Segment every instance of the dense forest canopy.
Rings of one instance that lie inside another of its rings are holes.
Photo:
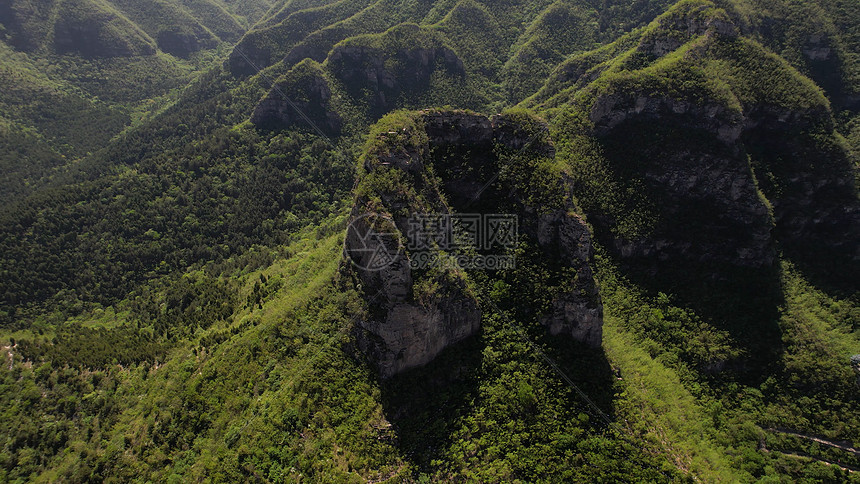
[[[860,277],[860,4],[855,0],[64,0],[8,0],[0,9],[0,482],[185,482],[189,481],[350,482],[522,481],[529,482],[860,482],[860,299],[856,288]],[[518,264],[506,270],[416,271],[409,304],[434,309],[460,290],[479,307],[480,329],[418,368],[382,379],[355,328],[385,312],[343,253],[356,212],[469,211],[519,213],[523,233],[511,250]],[[548,331],[546,319],[571,279],[600,305],[601,343],[595,347]],[[546,244],[540,216],[560,227],[575,220],[589,236],[578,239],[588,269],[565,267],[566,249]],[[403,156],[419,166],[396,169]]]

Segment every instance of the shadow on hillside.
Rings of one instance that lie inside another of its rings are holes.
[[[793,240],[787,240],[782,243],[782,249],[785,256],[803,276],[809,283],[829,296],[839,299],[847,299],[856,294],[860,277],[860,262],[855,258],[855,254],[860,253],[860,240],[846,235],[846,233],[835,234],[830,237],[811,236],[806,240],[801,241]],[[837,236],[846,241],[843,247],[833,248],[827,246],[827,241],[837,240]]]
[[[450,444],[449,440],[458,419],[470,412],[471,401],[476,397],[479,384],[479,373],[484,345],[480,333],[446,349],[435,359],[424,367],[413,369],[380,382],[383,408],[386,418],[393,426],[398,438],[402,454],[422,472],[428,471],[432,460],[438,458]]]
[[[565,374],[598,407],[600,411],[614,419],[614,405],[617,375],[607,358],[603,348],[594,348],[578,341],[569,336],[558,335],[554,336],[545,331],[539,340],[545,349],[545,354],[555,362]],[[576,408],[589,415],[592,421],[598,426],[603,426],[597,411],[572,390],[569,394],[570,406]]]
[[[692,310],[704,321],[716,328],[727,332],[743,355],[738,361],[726,362],[723,371],[732,374],[746,383],[755,384],[767,376],[765,370],[780,360],[783,350],[782,333],[779,325],[780,308],[785,302],[778,263],[771,267],[759,268],[738,267],[726,264],[697,264],[681,258],[671,259],[663,261],[641,261],[615,260],[629,280],[642,288],[652,297],[661,292],[670,295],[674,305]]]
[[[773,205],[776,224],[773,234],[784,256],[816,287],[834,297],[849,297],[856,292],[860,266],[860,204],[857,197],[854,163],[843,150],[801,128],[789,131],[764,127],[752,131],[744,137],[759,188]]]
[[[782,339],[779,324],[779,308],[784,303],[779,262],[768,265],[768,257],[772,255],[771,224],[766,205],[756,194],[754,178],[745,155],[726,145],[707,130],[685,125],[682,118],[672,118],[655,125],[644,119],[625,121],[599,140],[601,151],[611,172],[608,176],[618,197],[606,203],[607,209],[596,205],[588,215],[597,239],[607,250],[622,274],[653,297],[660,293],[669,295],[674,305],[691,309],[705,322],[728,333],[745,356],[736,361],[718,364],[727,377],[732,372],[751,384],[762,377],[762,371],[778,360],[782,352]]]
[[[479,388],[483,378],[493,378],[484,375],[482,355],[485,343],[482,333],[446,350],[426,367],[414,369],[381,382],[382,400],[385,415],[397,434],[402,455],[412,463],[420,473],[431,473],[437,470],[432,464],[433,460],[443,458],[461,426],[461,419],[475,413],[476,405],[480,406]],[[541,345],[547,355],[603,412],[611,417],[614,413],[615,374],[602,349],[589,347],[569,337],[549,335],[542,327],[535,327],[540,335],[530,334],[533,341]],[[601,416],[575,392],[566,390],[567,407],[588,415],[595,426],[602,427]],[[560,376],[556,378],[560,390],[568,385]],[[540,361],[538,365],[546,368],[550,375],[553,371],[546,362]],[[526,417],[511,415],[512,419]],[[531,356],[539,361],[538,355]]]

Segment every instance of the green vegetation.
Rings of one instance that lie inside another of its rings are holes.
[[[89,95],[73,84],[40,71],[38,66],[25,54],[16,52],[7,46],[0,43],[0,50],[3,54],[2,69],[4,74],[0,79],[2,86],[0,101],[4,118],[19,130],[35,131],[58,151],[68,156],[79,156],[103,146],[130,121],[127,113]]]
[[[4,175],[0,186],[0,201],[6,202],[27,196],[39,182],[53,168],[63,163],[62,155],[55,152],[45,140],[36,133],[3,119],[0,124],[0,169]]]
[[[860,422],[860,391],[850,358],[860,352],[856,217],[860,123],[857,111],[860,33],[857,0],[635,0],[445,0],[95,0],[11,1],[0,4],[0,448],[0,482],[411,482],[860,482]],[[492,183],[477,210],[576,210],[594,232],[596,275],[605,316],[603,347],[597,349],[547,334],[537,317],[573,276],[523,236],[513,270],[416,272],[416,298],[432,297],[445,277],[464,283],[482,306],[482,330],[421,368],[381,381],[357,349],[352,328],[374,308],[342,266],[345,226],[356,199],[371,211],[396,198],[401,214],[460,203],[444,192],[445,177],[467,166]],[[541,153],[488,144],[485,152],[454,147],[417,153],[429,145],[420,117],[434,110],[504,111]],[[336,117],[343,124],[321,136],[301,122],[261,126],[248,121],[263,99],[277,103],[284,93],[321,127]],[[378,156],[414,156],[434,160],[418,173],[383,167],[365,173]],[[750,254],[756,237],[765,237],[763,255]]]
[[[302,9],[292,7],[295,2],[288,2],[280,13],[272,17],[265,23],[249,32],[237,46],[230,59],[230,69],[235,74],[256,75],[256,70],[246,62],[245,56],[249,56],[258,68],[268,67],[286,56],[295,45],[311,33],[318,29],[356,13],[367,5],[368,0],[343,0],[338,2],[318,2],[326,5],[309,5]],[[282,19],[276,23],[275,19]]]
[[[760,378],[762,383],[751,385],[729,379],[726,372],[714,373],[712,366],[715,361],[729,361],[735,354],[738,343],[688,310],[675,306],[666,294],[648,297],[622,277],[605,258],[600,265],[607,313],[604,342],[609,357],[627,383],[625,401],[636,404],[623,412],[641,422],[639,431],[656,446],[670,445],[678,466],[690,470],[708,481],[778,479],[778,474],[790,474],[794,480],[855,482],[857,476],[820,460],[856,468],[856,456],[786,437],[773,429],[782,428],[836,442],[856,442],[858,418],[856,410],[857,392],[847,359],[860,348],[860,342],[852,325],[858,309],[854,301],[833,299],[812,288],[794,268],[784,263],[782,273],[786,304],[780,311],[779,324],[782,334],[783,353]],[[799,453],[814,457],[803,461],[791,455]]]
[[[441,20],[434,26],[442,33],[473,73],[489,79],[495,79],[502,66],[507,47],[504,40],[501,27],[496,19],[485,6],[472,0],[462,0]]]
[[[0,167],[3,173],[0,200],[5,205],[11,205],[43,187],[65,185],[67,168],[75,170],[124,131],[145,123],[175,101],[188,82],[226,54],[225,46],[217,39],[203,50],[179,58],[164,52],[156,52],[157,29],[169,31],[176,26],[166,23],[172,20],[194,22],[190,12],[197,12],[204,21],[211,6],[218,4],[218,15],[227,15],[220,1],[152,2],[111,3],[105,2],[21,2],[17,0],[0,7],[0,135]],[[77,50],[75,42],[87,49],[104,49],[96,53]],[[231,38],[235,39],[243,29],[237,26]]]
[[[310,141],[303,135],[273,134],[263,138],[248,130],[219,130],[206,144],[188,145],[176,151],[167,151],[93,182],[82,183],[44,194],[45,198],[40,207],[22,207],[4,235],[3,265],[10,273],[3,281],[5,322],[11,322],[31,303],[52,299],[70,311],[77,299],[105,304],[122,297],[145,278],[169,274],[209,260],[217,260],[255,244],[277,243],[297,228],[325,216],[341,206],[352,181],[351,163],[320,140]],[[65,197],[79,197],[85,201],[69,206]],[[41,245],[50,238],[56,242]]]
[[[576,2],[558,1],[542,12],[532,23],[513,47],[514,52],[505,65],[502,77],[510,100],[520,100],[539,89],[552,69],[571,54],[589,50],[595,45],[598,31],[597,12],[591,9],[585,10]]]

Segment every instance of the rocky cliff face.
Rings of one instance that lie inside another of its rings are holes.
[[[856,382],[859,387],[860,385],[860,355],[853,355],[850,360],[852,368],[856,373],[857,374],[857,378]]]
[[[379,233],[371,227],[373,219],[354,212],[354,217],[346,238],[345,246],[371,310],[372,317],[360,322],[356,329],[356,339],[359,347],[377,367],[381,377],[386,378],[408,369],[429,363],[444,349],[476,333],[480,327],[481,313],[475,298],[468,290],[465,279],[460,275],[447,271],[428,278],[440,288],[433,294],[421,299],[415,297],[416,284],[409,258],[395,240],[366,235]],[[371,261],[362,254],[374,254],[387,260],[382,268],[366,264]]]
[[[623,163],[622,170],[630,180],[639,180],[656,213],[647,232],[635,238],[617,237],[611,242],[618,254],[627,259],[650,260],[652,264],[679,263],[684,260],[699,263],[758,268],[770,267],[775,259],[771,232],[773,223],[766,201],[759,195],[756,181],[739,141],[744,125],[743,116],[716,103],[694,104],[683,100],[630,94],[620,100],[614,95],[598,98],[591,113],[598,137],[611,163]],[[595,224],[613,226],[617,221],[606,220],[596,214]],[[631,147],[630,139],[637,139],[639,144]],[[635,158],[642,162],[633,164]]]
[[[255,108],[251,118],[252,124],[265,129],[280,129],[294,126],[315,131],[320,128],[324,133],[333,135],[339,133],[343,124],[341,117],[331,105],[332,92],[324,73],[318,64],[308,61],[297,66],[275,84],[269,92]]]
[[[415,296],[415,280],[409,259],[402,247],[397,228],[385,214],[364,214],[357,204],[345,242],[345,249],[367,299],[372,316],[358,325],[355,333],[358,346],[377,367],[381,376],[386,378],[403,371],[430,362],[444,349],[476,333],[480,327],[481,313],[474,297],[469,291],[463,278],[454,273],[444,272],[430,279],[441,288],[427,299],[417,300]]]
[[[624,65],[630,72],[601,83],[586,78],[586,71],[572,68],[567,74],[582,77],[574,81],[585,90],[593,89],[593,97],[586,105],[590,123],[609,164],[622,184],[639,186],[637,196],[651,206],[647,229],[630,237],[619,235],[619,221],[598,212],[588,214],[608,242],[623,259],[644,262],[654,268],[683,265],[684,261],[709,265],[708,273],[720,279],[721,268],[767,268],[773,265],[777,240],[789,246],[808,246],[803,250],[853,254],[841,264],[854,264],[860,259],[858,206],[852,171],[844,150],[831,137],[833,123],[827,100],[789,66],[775,61],[738,36],[738,30],[725,15],[679,9],[657,21],[632,50]],[[749,70],[752,56],[769,66],[754,76],[731,80],[719,91],[697,81],[681,83],[647,73],[636,79],[631,73],[688,44],[682,63],[715,56],[721,62],[730,62]],[[829,57],[824,37],[811,37],[804,55],[811,59]],[[767,76],[771,79],[763,83],[755,78]]]
[[[553,261],[558,261],[574,270],[574,283],[568,291],[564,291],[553,299],[551,312],[541,316],[541,322],[552,335],[568,335],[593,347],[601,346],[602,337],[603,310],[590,262],[593,256],[592,249],[591,234],[586,224],[580,217],[565,209],[537,216],[537,239],[539,245]]]
[[[511,190],[501,194],[488,190],[480,192],[500,168],[495,152],[528,153],[552,159],[555,155],[555,148],[547,142],[548,133],[546,125],[531,126],[532,132],[524,130],[521,119],[506,115],[496,115],[489,118],[479,115],[456,112],[429,112],[424,115],[425,128],[430,142],[431,157],[438,153],[455,154],[454,159],[468,158],[465,164],[451,166],[439,161],[434,166],[441,175],[446,198],[455,206],[479,207],[488,211],[497,211],[494,207],[502,205],[517,215],[521,232],[539,248],[553,263],[572,270],[574,275],[567,289],[553,297],[551,310],[539,317],[552,335],[567,335],[592,346],[600,346],[602,338],[602,306],[590,263],[592,256],[591,234],[584,220],[578,216],[570,198],[564,197],[557,208],[549,210],[545,207],[533,205],[527,198],[535,189],[527,183],[515,183]]]
[[[168,30],[160,32],[156,38],[158,46],[164,52],[180,57],[186,58],[191,54],[200,50],[215,48],[218,44],[218,40],[209,33],[201,26],[197,25],[193,32],[172,31]]]
[[[598,99],[591,113],[598,137],[611,160],[624,160],[627,176],[642,181],[659,217],[646,236],[630,239],[619,237],[611,241],[618,254],[627,259],[650,260],[655,264],[677,264],[683,260],[736,267],[765,268],[773,264],[776,239],[790,245],[806,245],[805,252],[834,252],[853,254],[854,265],[858,257],[858,207],[850,164],[837,147],[815,148],[817,142],[802,133],[825,121],[829,115],[818,108],[797,111],[766,104],[750,105],[742,114],[728,111],[716,104],[691,105],[684,101],[629,95],[620,101],[613,96]],[[616,223],[595,215],[594,223],[608,229]],[[628,149],[623,146],[630,139],[640,139],[648,133],[641,145]],[[659,136],[661,129],[685,134]],[[631,166],[632,159],[642,160]],[[750,167],[750,156],[756,169]]]
[[[393,127],[379,137],[380,146],[366,157],[363,187],[384,185],[381,180],[400,180],[398,184],[384,183],[385,188],[369,189],[360,187],[345,244],[345,252],[370,306],[372,317],[357,326],[357,340],[360,348],[374,361],[383,378],[428,363],[444,349],[479,331],[482,312],[468,282],[470,271],[455,267],[417,267],[414,262],[427,255],[407,246],[412,236],[409,229],[410,217],[415,214],[453,214],[466,209],[516,208],[523,237],[531,241],[555,264],[569,270],[564,289],[554,295],[550,310],[538,317],[552,335],[567,335],[594,346],[600,346],[602,333],[602,307],[590,265],[592,253],[590,233],[584,221],[576,215],[568,198],[552,211],[529,205],[521,195],[529,192],[526,186],[510,192],[500,201],[497,193],[488,192],[485,200],[475,196],[479,185],[485,185],[499,164],[493,150],[510,150],[541,155],[553,154],[552,147],[543,141],[537,142],[517,125],[521,120],[506,116],[487,117],[463,112],[422,112],[414,115],[414,125]],[[435,255],[444,258],[449,254],[436,250]]]
[[[803,130],[791,125],[770,122],[745,133],[760,187],[772,204],[775,221],[775,234],[788,257],[826,275],[826,279],[831,283],[853,287],[860,272],[860,205],[852,162],[838,140],[820,135],[826,128]]]
[[[614,94],[598,97],[591,110],[590,116],[598,136],[604,136],[621,123],[638,117],[658,120],[672,117],[683,118],[686,125],[708,131],[716,135],[719,140],[728,145],[734,145],[742,131],[744,118],[741,113],[734,111],[716,101],[699,104],[688,100],[669,97],[648,95],[640,91],[621,94]]]
[[[654,57],[661,57],[676,50],[691,39],[698,36],[721,36],[731,38],[738,36],[738,30],[726,15],[717,15],[706,13],[713,6],[701,5],[680,6],[674,11],[656,20],[656,28],[644,36],[640,42],[638,51]]]
[[[345,45],[334,48],[328,57],[327,63],[333,74],[353,97],[366,102],[372,116],[377,117],[403,104],[402,96],[411,96],[428,89],[432,77],[437,70],[443,70],[454,77],[462,77],[466,74],[463,64],[454,52],[446,47],[437,47],[399,48],[394,53],[373,47]]]
[[[341,99],[341,106],[350,105],[341,111],[352,113],[349,120],[359,124],[376,120],[390,111],[420,103],[435,103],[426,96],[433,91],[434,79],[462,80],[466,74],[464,65],[455,52],[443,44],[433,33],[422,29],[416,25],[405,24],[382,34],[356,37],[337,45],[329,52],[318,52],[316,46],[300,46],[285,61],[288,65],[297,62],[295,70],[308,63],[318,66],[312,80],[300,81],[289,75],[278,84],[257,107],[252,121],[256,124],[270,123],[284,128],[295,124],[300,119],[289,111],[296,111],[283,98],[283,94],[299,91],[294,97],[287,95],[298,106],[317,111],[330,131],[338,131],[345,120],[338,117],[333,109],[327,108],[332,96],[332,91],[336,91]],[[269,62],[264,51],[257,51],[250,44],[244,53],[254,64],[264,65]],[[319,65],[313,59],[323,57],[326,61]]]

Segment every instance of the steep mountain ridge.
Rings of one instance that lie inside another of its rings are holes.
[[[561,266],[536,283],[549,286],[552,279],[560,287],[542,297],[549,299],[546,307],[535,307],[539,319],[552,335],[566,335],[596,348],[601,342],[602,309],[592,270],[590,232],[561,187],[562,180],[545,165],[554,153],[550,140],[537,138],[546,128],[537,120],[519,115],[501,115],[490,118],[465,112],[428,112],[390,115],[373,128],[365,153],[345,248],[372,312],[380,314],[380,320],[361,321],[357,326],[359,346],[372,357],[384,378],[430,362],[443,350],[478,332],[482,314],[467,268],[422,266],[414,264],[436,259],[443,261],[471,248],[436,244],[433,234],[414,233],[415,217],[455,217],[464,209],[470,214],[516,213],[519,228],[530,245]],[[520,165],[514,170],[524,179],[504,178],[505,188],[482,191],[478,187],[487,186],[489,179],[481,177],[513,162]],[[503,264],[491,262],[499,254],[489,254],[484,265],[489,270],[504,269]],[[379,269],[370,262],[383,252],[391,263]],[[540,184],[547,185],[546,193],[532,192]],[[372,237],[384,231],[393,238]]]
[[[720,247],[707,245],[706,240],[718,241],[724,249],[733,237],[754,237],[734,247],[738,255],[727,255],[725,261],[740,260],[740,265],[767,266],[772,262],[769,207],[773,207],[776,226],[787,249],[802,239],[822,252],[833,242],[852,245],[832,251],[847,257],[824,271],[836,270],[841,265],[845,275],[857,272],[857,232],[857,198],[852,177],[852,164],[835,130],[829,102],[819,88],[777,56],[766,52],[759,43],[737,35],[742,29],[734,25],[727,13],[710,2],[683,2],[656,20],[642,33],[637,46],[593,68],[559,69],[568,80],[552,79],[556,99],[545,90],[527,103],[538,109],[573,103],[588,112],[585,124],[576,121],[565,128],[575,137],[590,130],[602,141],[590,160],[604,158],[626,184],[644,183],[647,190],[655,190],[652,201],[630,199],[625,203],[645,203],[640,209],[663,211],[642,228],[660,240],[629,242],[637,239],[636,230],[624,235],[625,220],[610,221],[605,218],[630,211],[619,206],[595,206],[599,197],[591,190],[577,194],[600,221],[614,227],[615,246],[628,257],[670,251],[657,257],[673,261],[688,249],[710,258],[722,253]],[[662,230],[659,220],[673,220],[666,229],[677,232],[678,219],[693,222],[676,243],[654,234]],[[792,163],[795,187],[786,183],[776,192],[773,175]],[[673,211],[683,209],[701,210],[722,233],[695,223],[699,216]],[[655,120],[670,126],[661,139],[647,124]],[[652,168],[638,160],[654,160],[664,164],[675,157],[676,162]],[[710,158],[721,151],[714,142],[727,146],[721,162]],[[707,155],[703,165],[691,163],[697,151]],[[686,135],[700,144],[711,138],[710,144],[694,146],[683,140]],[[832,238],[834,227],[841,227],[842,235]],[[813,142],[813,131],[826,139]],[[808,214],[811,204],[818,207],[811,218]],[[620,142],[624,139],[637,140],[633,145]],[[781,156],[761,148],[765,144]],[[756,192],[761,186],[767,201]],[[827,169],[813,167],[826,162]],[[795,148],[777,149],[791,143]],[[672,199],[681,197],[673,209]],[[809,185],[820,187],[818,194]],[[647,211],[633,216],[649,216]]]
[[[2,117],[18,131],[32,133],[14,140],[9,146],[28,145],[34,140],[48,146],[48,150],[36,146],[16,151],[23,154],[21,166],[8,168],[2,192],[27,193],[50,182],[62,169],[108,145],[113,137],[164,109],[192,79],[216,62],[226,42],[235,42],[255,18],[253,3],[266,4],[265,0],[242,2],[245,8],[241,16],[234,15],[239,4],[229,5],[219,0],[166,0],[128,1],[78,0],[34,2],[11,0],[0,5],[0,106]],[[26,169],[29,164],[43,167],[35,171]]]
[[[157,48],[169,53],[184,56],[198,50],[212,48],[218,41],[233,42],[237,40],[248,26],[258,19],[254,17],[247,18],[229,5],[219,0],[172,1],[164,0],[150,0],[145,2],[88,0],[69,0],[34,3],[17,0],[10,0],[0,11],[0,24],[4,25],[4,36],[7,43],[19,50],[27,52],[77,53],[88,58],[146,55],[152,55]]]
[[[338,134],[343,122],[350,122],[352,130],[360,130],[369,123],[397,107],[414,107],[448,101],[458,102],[454,88],[466,76],[463,63],[452,49],[446,45],[438,35],[412,24],[402,24],[381,34],[353,37],[334,48],[321,66],[308,58],[278,80],[252,115],[252,123],[270,128],[312,128],[304,117],[300,117],[291,104],[296,98],[307,108],[312,106],[309,119],[318,121],[328,132]],[[285,91],[299,97],[284,97]],[[346,120],[341,112],[353,114]]]

